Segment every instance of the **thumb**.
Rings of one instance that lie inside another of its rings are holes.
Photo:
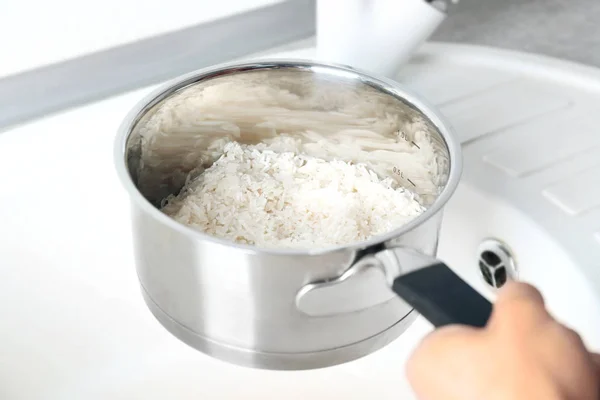
[[[436,390],[442,393],[444,389],[452,388],[457,380],[461,382],[467,381],[470,377],[463,377],[460,375],[470,372],[463,368],[456,368],[456,364],[467,360],[467,364],[478,365],[472,358],[477,350],[476,342],[478,343],[482,334],[481,330],[469,327],[455,325],[451,325],[436,330],[425,337],[415,350],[407,362],[406,369],[408,379],[414,389],[421,393],[429,393]],[[454,398],[447,393],[446,398]]]

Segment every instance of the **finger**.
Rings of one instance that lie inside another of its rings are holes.
[[[529,284],[521,282],[510,281],[506,284],[505,284],[499,292],[497,303],[500,302],[504,303],[509,302],[524,302],[533,304],[544,307],[544,299],[540,292],[533,286]]]
[[[599,378],[600,378],[600,354],[596,353],[591,353],[591,357],[596,369],[596,373]]]
[[[526,283],[510,282],[501,289],[495,303],[492,316],[491,325],[508,325],[511,329],[515,327],[514,325],[527,330],[540,325],[541,322],[553,320],[545,307],[544,299],[539,291],[534,287]]]
[[[406,368],[406,372],[408,380],[418,397],[424,399],[436,399],[443,398],[449,400],[460,399],[464,398],[464,387],[456,382],[472,382],[474,378],[472,367],[479,364],[476,359],[484,330],[458,325],[451,325],[436,330],[425,337],[415,350],[409,359]]]
[[[422,340],[407,362],[406,371],[408,379],[415,391],[423,395],[427,393],[448,393],[457,381],[464,381],[468,378],[461,374],[469,374],[463,364],[472,365],[469,361],[476,349],[483,331],[479,329],[463,326],[453,325],[437,329]]]

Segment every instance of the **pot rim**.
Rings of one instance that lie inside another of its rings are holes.
[[[379,245],[404,234],[414,229],[442,210],[457,188],[462,172],[462,156],[460,144],[451,126],[432,105],[397,82],[383,77],[375,77],[363,71],[349,67],[340,65],[293,58],[271,58],[252,61],[225,63],[192,72],[167,82],[151,92],[138,102],[125,117],[118,130],[114,148],[114,161],[119,179],[136,205],[160,222],[181,233],[194,238],[233,248],[250,254],[295,255],[319,255],[345,250],[360,250]],[[228,74],[253,70],[291,68],[335,74],[360,81],[383,92],[396,97],[412,106],[425,115],[441,135],[449,154],[449,172],[446,184],[432,205],[416,218],[394,230],[382,235],[375,236],[367,240],[346,245],[331,246],[317,249],[291,249],[263,248],[250,245],[240,244],[203,233],[178,222],[160,211],[143,196],[134,183],[129,173],[127,162],[127,141],[133,129],[139,121],[152,107],[173,94],[198,82]]]

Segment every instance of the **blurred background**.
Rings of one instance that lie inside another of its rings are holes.
[[[316,0],[227,0],[218,2],[206,0],[105,0],[101,2],[85,2],[74,0],[54,0],[50,2],[27,0],[3,0],[0,14],[0,33],[2,48],[0,67],[0,128],[27,120],[46,113],[85,103],[162,81],[189,71],[299,41],[305,46],[315,34],[314,12]],[[487,45],[539,53],[600,66],[600,37],[597,33],[597,22],[600,18],[600,0],[461,0],[434,36],[433,40]]]

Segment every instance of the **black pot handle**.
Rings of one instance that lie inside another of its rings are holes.
[[[394,279],[392,286],[394,292],[436,327],[440,327],[452,324],[459,324],[477,327],[482,327],[486,325],[492,312],[492,304],[457,275],[445,263],[438,262],[402,275]]]

